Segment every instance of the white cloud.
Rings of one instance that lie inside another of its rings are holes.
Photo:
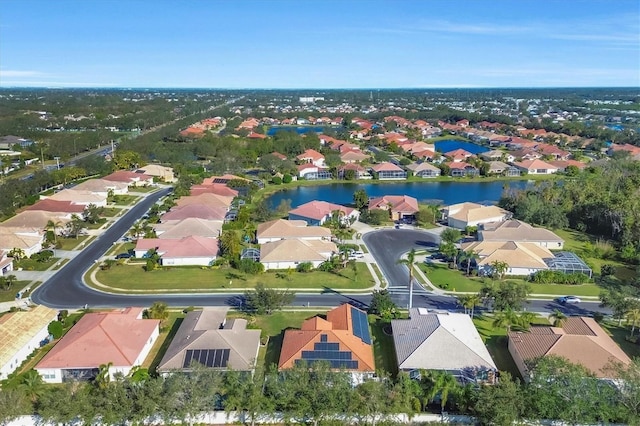
[[[29,70],[14,70],[4,69],[0,68],[0,78],[22,78],[37,77],[41,77],[46,74],[39,71]]]

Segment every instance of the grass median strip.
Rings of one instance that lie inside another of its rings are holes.
[[[261,283],[267,287],[276,288],[332,290],[365,289],[374,286],[374,280],[364,263],[356,263],[356,273],[350,268],[341,269],[337,274],[319,271],[304,273],[293,271],[266,272],[256,275],[245,274],[233,269],[217,269],[194,267],[181,267],[161,269],[149,272],[145,272],[142,264],[116,265],[107,270],[97,270],[96,279],[99,283],[116,291],[191,291],[223,290],[233,288],[250,289]]]

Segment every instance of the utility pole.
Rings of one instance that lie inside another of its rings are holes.
[[[43,150],[42,145],[41,147],[41,160],[42,168],[45,169],[45,165],[44,161]]]
[[[59,161],[60,157],[54,157],[55,161],[56,159],[57,170],[60,170],[60,166]]]
[[[410,281],[409,290],[409,310],[413,309],[412,308],[413,296],[413,280]],[[413,265],[409,265],[410,269],[412,266]]]

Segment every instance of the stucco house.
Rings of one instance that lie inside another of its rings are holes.
[[[497,368],[469,315],[458,313],[430,311],[425,308],[411,308],[409,319],[397,319],[391,321],[394,345],[399,370],[407,372],[412,377],[419,377],[421,370],[431,370],[442,371],[452,374],[461,384],[472,383],[494,383],[496,376]]]
[[[391,180],[406,179],[407,175],[406,171],[399,166],[389,162],[384,162],[372,166],[371,170],[375,177],[379,180]]]
[[[13,258],[9,257],[7,251],[0,249],[0,277],[3,276],[10,274],[13,270],[14,269],[13,264]]]
[[[40,252],[43,248],[45,237],[45,231],[41,228],[31,228],[0,226],[0,250],[8,252],[16,248],[22,250],[27,258],[34,254]]]
[[[544,228],[535,227],[525,222],[515,219],[512,219],[501,222],[484,223],[478,230],[478,241],[497,241],[505,242],[509,241],[530,242],[551,250],[561,250],[564,245],[564,240],[553,232]]]
[[[97,195],[107,197],[111,191],[115,195],[123,195],[128,193],[129,184],[125,182],[116,181],[104,179],[89,179],[73,187],[74,190],[79,191],[87,191]]]
[[[453,162],[446,163],[450,170],[450,176],[454,177],[475,176],[479,176],[479,170],[474,166],[463,161]]]
[[[331,231],[329,228],[317,226],[308,226],[308,222],[301,220],[290,220],[278,219],[263,223],[257,225],[256,237],[258,244],[262,244],[287,239],[314,240],[331,239]]]
[[[124,170],[120,170],[107,175],[103,179],[111,181],[123,182],[130,186],[138,187],[139,186],[146,186],[153,185],[153,176],[147,175],[143,173],[137,173],[133,171]]]
[[[110,379],[113,380],[116,373],[128,375],[133,367],[142,365],[159,335],[159,320],[143,319],[143,308],[132,307],[124,309],[106,312],[87,313],[54,346],[34,368],[46,383],[59,383],[73,381],[86,381],[96,378],[101,365],[110,365],[108,371]]]
[[[495,222],[501,222],[511,217],[512,213],[496,206],[488,206],[470,202],[465,202],[451,205],[442,209],[443,219],[447,222],[448,226],[458,229],[464,230],[468,226],[476,226],[484,223]]]
[[[107,196],[94,193],[94,192],[83,190],[76,190],[72,188],[70,189],[65,189],[49,196],[41,196],[41,199],[50,199],[58,201],[68,201],[80,205],[87,206],[92,204],[98,207],[107,207]]]
[[[140,173],[158,178],[160,180],[167,183],[172,183],[176,181],[174,173],[173,168],[156,164],[149,164],[135,171],[136,173]]]
[[[40,305],[25,311],[19,311],[5,314],[0,319],[0,360],[0,380],[4,380],[22,364],[33,351],[41,347],[41,343],[49,336],[48,325],[57,319],[58,311],[41,305]]]
[[[524,172],[526,172],[529,174],[553,174],[558,172],[558,168],[555,166],[539,159],[535,159],[533,160],[526,160],[519,162],[514,162],[513,166]]]
[[[301,205],[296,208],[289,211],[289,220],[303,220],[310,225],[323,225],[326,221],[331,219],[334,212],[338,212],[341,222],[345,224],[349,224],[358,220],[360,214],[356,209],[324,201],[315,200]]]
[[[307,149],[306,151],[296,157],[297,160],[302,163],[310,163],[320,168],[325,168],[325,159],[324,155],[312,149]]]
[[[227,319],[228,306],[220,308],[206,307],[202,310],[189,312],[180,325],[157,369],[159,373],[165,375],[175,372],[190,372],[195,364],[201,367],[219,370],[254,371],[258,355],[261,331],[257,329],[247,329],[247,320],[242,318]]]
[[[197,235],[192,235],[178,239],[162,239],[158,238],[146,239],[138,239],[134,249],[135,257],[139,258],[143,258],[149,250],[156,250],[160,258],[160,262],[162,266],[210,266],[216,259],[219,252],[219,246],[217,238],[208,238]]]
[[[378,209],[389,211],[391,220],[413,219],[415,215],[419,210],[418,202],[416,198],[405,195],[394,196],[396,195],[385,195],[385,196],[373,198],[369,200],[368,208],[369,210]]]
[[[354,378],[361,378],[369,376],[375,371],[375,365],[370,331],[366,313],[348,304],[344,304],[327,312],[326,319],[316,316],[305,320],[300,329],[289,329],[285,331],[278,367],[282,370],[290,368],[301,363],[312,364],[316,362],[327,362],[332,369],[348,371]]]
[[[461,247],[465,251],[472,251],[478,254],[479,258],[476,263],[479,275],[490,275],[493,271],[492,263],[496,261],[506,263],[508,267],[504,275],[528,276],[539,271],[549,269],[548,263],[555,255],[546,248],[540,246],[532,242],[504,241],[475,241],[477,242],[463,243]]]
[[[354,179],[372,179],[372,176],[366,168],[358,164],[354,163],[348,163],[338,168],[338,179],[345,179],[347,175],[348,171],[353,171]]]
[[[581,365],[598,377],[604,379],[615,379],[615,373],[606,367],[612,362],[628,365],[632,361],[593,318],[581,317],[568,317],[560,327],[544,326],[532,326],[528,332],[521,332],[509,331],[508,336],[508,348],[518,369],[525,381],[530,380],[530,375],[536,371],[530,371],[530,362],[541,357],[554,355],[566,358],[569,362]]]
[[[338,252],[337,246],[332,242],[324,240],[283,239],[277,241],[269,242],[262,244],[260,248],[260,262],[264,265],[265,270],[276,269],[296,269],[299,264],[304,263],[311,263],[315,268]]]
[[[432,164],[425,162],[420,163],[414,163],[407,165],[407,169],[411,170],[414,176],[425,178],[431,178],[440,176],[441,172],[440,168],[437,167]]]

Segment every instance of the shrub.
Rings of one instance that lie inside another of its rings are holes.
[[[293,179],[291,175],[289,174],[285,174],[282,179],[282,182],[286,184],[291,183]]]
[[[303,262],[298,265],[296,269],[297,271],[298,272],[305,273],[309,272],[313,270],[313,264],[310,262]]]
[[[603,264],[601,267],[601,276],[603,277],[615,275],[616,269],[615,265],[609,264]]]
[[[567,274],[560,271],[550,270],[543,270],[537,272],[530,277],[530,281],[539,284],[562,284],[577,285],[586,283],[590,280],[588,276],[582,273],[576,272]]]
[[[241,259],[235,263],[235,267],[242,272],[255,275],[264,272],[264,265],[251,259]]]
[[[271,180],[273,184],[278,185],[282,184],[282,178],[281,178],[278,176],[274,176]]]
[[[55,338],[53,339],[58,339],[62,336],[63,332],[63,324],[59,321],[54,321],[49,324],[48,329],[49,334],[50,334]]]

